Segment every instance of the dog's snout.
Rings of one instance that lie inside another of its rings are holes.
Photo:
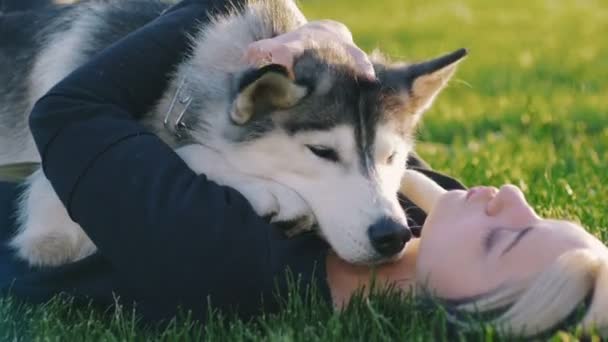
[[[399,253],[410,239],[411,237],[411,232],[406,226],[389,218],[383,218],[369,227],[368,234],[372,245],[377,252],[384,257],[390,257]]]

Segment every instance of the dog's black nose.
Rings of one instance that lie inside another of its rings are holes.
[[[412,234],[406,226],[389,218],[383,218],[378,221],[368,228],[368,234],[372,245],[377,252],[384,257],[390,257],[399,253],[410,239]]]

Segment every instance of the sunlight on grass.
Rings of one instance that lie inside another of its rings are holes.
[[[329,18],[344,22],[351,28],[356,42],[369,52],[377,47],[395,59],[416,60],[429,58],[463,47],[469,48],[471,54],[461,65],[454,79],[426,115],[419,132],[418,151],[433,167],[463,180],[466,185],[512,183],[521,187],[539,213],[550,217],[567,218],[581,223],[604,241],[608,241],[608,45],[608,2],[604,0],[517,0],[513,1],[457,0],[412,1],[406,0],[301,0],[300,4],[310,19]],[[129,313],[120,312],[112,317],[84,309],[67,309],[64,302],[55,302],[46,307],[20,307],[9,300],[0,303],[0,338],[20,340],[77,340],[91,337],[103,340],[197,340],[204,336],[209,340],[325,340],[445,340],[446,322],[444,313],[405,299],[381,296],[366,302],[359,302],[343,315],[336,315],[323,304],[308,306],[290,302],[282,314],[265,316],[251,322],[217,319],[203,329],[185,318],[162,330],[147,330],[136,325]],[[497,341],[492,330],[480,330],[478,340]],[[568,333],[561,331],[553,340],[568,339]],[[20,335],[24,326],[29,328],[29,335]]]
[[[356,42],[369,51],[378,47],[397,59],[413,61],[432,57],[462,47],[470,48],[470,55],[461,65],[454,79],[425,117],[420,131],[418,151],[434,167],[462,179],[469,185],[481,184],[500,185],[508,182],[521,186],[537,209],[548,216],[562,216],[582,221],[588,228],[602,234],[608,229],[608,215],[600,215],[608,198],[608,96],[608,46],[603,38],[608,30],[608,3],[601,1],[527,1],[489,2],[480,0],[419,2],[391,0],[372,2],[345,0],[332,1],[310,0],[301,2],[309,18],[331,18],[344,22],[351,28]]]

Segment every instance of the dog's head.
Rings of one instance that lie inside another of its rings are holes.
[[[230,124],[223,133],[225,140],[231,142],[225,154],[243,172],[272,179],[294,189],[309,203],[318,221],[320,232],[340,257],[348,261],[358,263],[374,263],[399,256],[411,235],[404,212],[399,203],[397,194],[408,155],[413,148],[415,128],[423,112],[427,109],[452,75],[456,65],[467,53],[464,49],[435,59],[415,64],[388,64],[384,62],[374,63],[378,81],[360,80],[349,58],[332,50],[315,49],[306,52],[295,61],[293,79],[282,66],[270,65],[244,73],[240,79],[229,112]]]

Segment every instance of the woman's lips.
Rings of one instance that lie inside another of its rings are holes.
[[[468,191],[465,198],[468,200],[478,194],[480,195],[488,193],[488,199],[492,199],[498,193],[497,189],[492,187],[478,186],[479,187],[474,187],[468,190]]]
[[[472,188],[468,190],[465,199],[466,197],[466,201],[467,200],[473,196],[478,190],[479,188],[477,187],[473,187],[475,188]]]

